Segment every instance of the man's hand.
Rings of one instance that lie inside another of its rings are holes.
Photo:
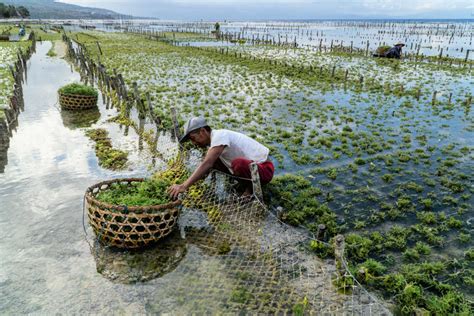
[[[220,146],[213,147],[209,149],[203,161],[197,168],[193,173],[184,183],[180,185],[176,184],[170,187],[168,190],[169,195],[174,199],[178,198],[178,194],[186,191],[188,187],[189,187],[205,176],[206,174],[212,167],[223,151],[226,145],[218,145]]]
[[[178,196],[180,193],[184,193],[187,189],[185,185],[181,184],[182,185],[176,184],[174,185],[172,185],[168,190],[169,195],[174,199],[174,200],[178,198]]]

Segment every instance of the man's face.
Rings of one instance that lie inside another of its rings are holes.
[[[204,128],[200,128],[199,130],[191,132],[189,135],[189,138],[194,145],[201,147],[205,147],[207,146],[209,142],[208,140],[209,136],[207,132]]]

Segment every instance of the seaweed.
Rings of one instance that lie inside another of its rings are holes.
[[[230,301],[237,303],[244,304],[248,303],[250,300],[254,298],[252,293],[242,286],[237,286],[239,287],[234,288],[230,294]]]
[[[132,185],[126,185],[118,183],[114,183],[106,190],[100,192],[97,196],[97,200],[107,203],[115,205],[140,206],[153,205],[159,205],[169,203],[171,200],[168,193],[166,191],[171,184],[171,182],[163,179],[151,179],[136,183]]]
[[[314,54],[310,51],[295,49],[293,54],[286,54],[283,48],[260,45],[231,47],[228,55],[217,50],[180,47],[125,34],[97,34],[105,51],[100,60],[109,68],[122,72],[128,85],[138,78],[146,91],[151,94],[154,110],[163,120],[162,128],[170,128],[169,108],[176,105],[180,123],[189,115],[205,115],[215,128],[232,128],[242,131],[264,143],[271,150],[271,159],[278,162],[277,167],[290,173],[274,179],[265,189],[265,196],[281,220],[293,225],[303,226],[317,234],[319,224],[326,224],[328,239],[339,232],[346,232],[347,259],[352,266],[365,269],[366,283],[391,295],[400,312],[446,311],[451,309],[435,309],[435,301],[444,306],[451,297],[461,305],[446,282],[434,281],[434,274],[413,266],[401,269],[399,257],[411,264],[430,259],[431,252],[445,253],[441,247],[455,235],[456,245],[464,247],[470,236],[463,227],[464,215],[469,212],[472,189],[468,185],[471,175],[461,173],[473,148],[449,141],[459,131],[466,140],[474,129],[464,108],[444,104],[439,95],[433,107],[430,101],[431,90],[445,90],[445,83],[455,78],[468,82],[469,69],[452,69],[418,63],[415,71],[412,62],[373,61],[343,53]],[[336,71],[333,79],[325,68],[320,75],[318,67],[336,60],[355,63],[351,71],[364,74],[364,84],[346,82],[348,90],[344,90],[338,85],[343,74]],[[313,241],[307,247],[321,257],[333,256],[330,247],[319,241]],[[95,41],[79,36],[93,56],[98,56]],[[392,78],[402,70],[411,78],[398,78],[396,84],[388,84],[385,78]],[[384,265],[386,270],[376,274],[369,258]],[[347,278],[337,280],[339,289],[349,290],[351,286]],[[209,219],[220,217],[218,209],[208,209]],[[464,275],[452,284],[469,283],[469,276]],[[370,226],[371,233],[355,234],[352,229],[366,229]],[[295,304],[294,313],[304,312],[302,304]],[[463,259],[472,259],[472,249]],[[300,66],[312,64],[312,70]],[[439,211],[445,207],[449,216]],[[301,175],[290,174],[302,169]],[[455,126],[450,120],[459,120]],[[416,221],[411,227],[407,222]],[[392,228],[385,232],[385,225]],[[436,76],[442,70],[444,76]]]
[[[86,131],[86,135],[95,142],[95,151],[97,156],[99,160],[99,165],[105,168],[113,170],[120,170],[125,168],[128,160],[128,155],[126,152],[113,148],[110,138],[108,136],[108,132],[104,129],[93,129]]]
[[[60,93],[66,95],[79,95],[98,96],[98,91],[94,88],[90,86],[85,85],[78,83],[72,83],[62,87],[57,91]]]

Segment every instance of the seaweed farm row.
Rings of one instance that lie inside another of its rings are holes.
[[[14,79],[10,68],[17,60],[19,51],[25,51],[30,47],[31,43],[28,39],[28,36],[26,36],[19,41],[15,41],[11,42],[7,41],[0,41],[0,118],[3,115],[2,110],[6,109],[9,105],[9,98],[13,95],[14,85]],[[39,26],[28,27],[28,35],[35,30],[41,39],[41,35],[45,39],[51,39],[55,38],[59,40],[60,36],[57,32],[51,32],[49,35],[39,29]],[[0,25],[0,33],[14,34],[18,30],[10,25]]]
[[[154,114],[160,118],[164,128],[171,127],[170,110],[175,107],[181,124],[190,116],[199,115],[206,117],[214,128],[228,128],[248,134],[271,148],[271,157],[276,163],[279,175],[267,189],[267,197],[281,219],[293,225],[302,226],[316,234],[321,223],[327,228],[321,238],[328,240],[337,233],[345,233],[347,242],[346,255],[360,281],[395,303],[399,312],[409,314],[421,308],[437,313],[469,313],[472,307],[472,285],[473,271],[472,254],[474,122],[472,111],[472,71],[470,67],[455,67],[412,61],[374,60],[370,58],[346,56],[337,53],[303,52],[297,49],[247,45],[229,50],[174,46],[150,36],[124,33],[89,32],[70,35],[84,46],[92,57],[122,76],[129,87],[136,83],[144,97],[148,93],[152,101]],[[347,78],[327,66],[337,62],[349,68],[357,76]],[[312,248],[321,256],[330,256],[330,250],[315,243]],[[278,55],[286,59],[290,51],[295,64],[278,61]],[[362,83],[358,74],[364,75]]]
[[[472,52],[472,36],[473,30],[472,23],[466,22],[441,22],[417,21],[319,21],[297,22],[224,22],[220,21],[220,31],[225,35],[237,39],[244,39],[249,42],[256,40],[274,44],[284,44],[297,45],[301,47],[319,49],[322,45],[326,50],[338,47],[346,47],[352,50],[373,51],[380,45],[394,45],[397,41],[406,43],[405,52],[433,56],[443,56],[473,59]],[[208,35],[214,28],[214,23],[204,22],[199,23],[193,22],[138,22],[127,27],[131,27],[169,32],[201,32]],[[470,48],[471,54],[467,53]]]
[[[246,39],[243,45],[225,43],[210,34],[213,23],[152,22],[102,25],[108,32],[79,30],[65,26],[65,34],[114,77],[119,73],[131,98],[148,101],[155,121],[161,130],[173,129],[172,112],[176,111],[179,127],[191,116],[205,116],[213,128],[227,128],[247,134],[270,148],[277,176],[265,189],[265,199],[279,220],[313,233],[319,240],[306,245],[321,258],[334,257],[334,250],[329,247],[337,233],[345,236],[348,268],[361,284],[392,304],[395,313],[408,315],[428,311],[434,314],[471,314],[473,309],[474,247],[472,236],[474,229],[474,135],[472,55],[467,54],[473,33],[472,23],[424,23],[342,22],[332,21],[307,23],[222,23],[221,30],[235,38]],[[400,60],[374,59],[364,51],[398,40],[407,42],[406,50],[434,57],[422,59],[413,57]],[[47,40],[58,39],[61,34],[48,26],[36,26],[38,36]],[[121,115],[111,119],[123,124],[124,108],[118,107]],[[354,52],[327,48],[354,46]],[[216,44],[208,47],[192,44],[205,42]],[[233,295],[246,300],[246,292]],[[345,289],[352,285],[344,283],[338,285]],[[319,49],[321,41],[327,49]],[[11,50],[7,55],[15,59]]]
[[[472,41],[473,27],[469,21],[350,21],[310,21],[288,22],[235,22],[219,21],[221,37],[216,38],[215,29],[215,22],[158,21],[148,20],[100,21],[51,21],[55,27],[63,27],[67,30],[76,32],[93,28],[98,30],[110,32],[121,32],[125,30],[137,30],[151,32],[167,33],[169,38],[192,43],[192,45],[229,45],[229,39],[235,39],[234,45],[245,43],[262,43],[280,46],[296,46],[312,50],[335,51],[342,50],[348,52],[361,53],[367,55],[375,51],[378,46],[387,45],[393,45],[398,42],[405,42],[404,54],[436,57],[455,58],[472,61],[474,57]],[[193,34],[183,38],[179,33]]]

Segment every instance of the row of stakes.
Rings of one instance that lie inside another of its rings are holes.
[[[154,112],[150,94],[146,92],[144,101],[141,96],[137,82],[133,83],[131,89],[126,85],[123,76],[114,69],[112,70],[113,75],[110,75],[105,65],[100,62],[100,56],[97,62],[92,59],[87,51],[86,47],[78,41],[74,41],[77,49],[74,48],[73,41],[64,32],[63,39],[67,46],[67,53],[69,58],[74,61],[79,68],[81,73],[92,83],[96,79],[103,92],[103,96],[110,96],[114,93],[118,99],[117,104],[125,104],[125,117],[130,118],[131,109],[134,105],[138,111],[140,120],[149,116],[157,127],[157,130],[162,128],[162,119]],[[173,122],[173,126],[171,130],[172,136],[175,140],[179,139],[179,133],[178,122],[174,107],[171,111],[171,117]],[[100,55],[102,55],[102,49],[99,42],[96,42]]]
[[[253,44],[257,44],[280,46],[298,47],[297,41],[295,36],[293,41],[288,39],[288,34],[284,37],[278,33],[277,40],[269,34],[263,35],[260,39],[260,34],[249,36],[245,36],[245,31],[245,26],[241,32],[216,32],[216,38],[224,41],[243,40]],[[321,38],[318,39],[320,31],[316,31],[316,38],[313,38],[311,30],[305,32],[310,35],[310,40],[319,41],[319,45],[304,45],[309,48],[316,50],[327,52],[331,52],[335,51],[353,53],[364,53],[367,57],[369,54],[370,40],[362,41],[361,45],[366,45],[366,49],[354,47],[354,41],[350,42],[350,46],[343,46],[344,40],[340,41],[340,45],[334,45],[334,42],[339,43],[339,40],[331,40],[330,46],[321,44],[324,42],[327,43],[327,38],[323,38],[323,33],[321,30]],[[134,32],[166,38],[165,32],[153,30],[149,27],[140,26],[142,27],[126,27],[125,32]],[[429,56],[424,56],[419,52],[423,42],[416,43],[410,42],[410,49],[413,49],[413,44],[415,44],[416,53],[405,53],[404,57],[410,60],[423,60],[424,57],[429,58]],[[186,27],[182,28],[176,28],[172,33],[180,33],[191,32],[205,34],[209,34],[209,27],[202,29],[193,29]],[[449,58],[449,55],[443,56],[444,49],[439,45],[437,46],[439,62],[444,63],[443,57]],[[465,49],[466,53],[464,59],[464,63],[467,63],[471,49]],[[405,37],[405,43],[408,43],[408,35],[405,30],[400,36]],[[431,34],[428,38],[424,39],[425,43],[431,41]],[[387,44],[379,39],[379,46]],[[454,34],[452,32],[449,43],[453,40]],[[460,47],[460,52],[464,52],[464,47]],[[471,34],[469,46],[472,42],[472,34]],[[457,64],[461,65],[460,59]],[[448,46],[445,51],[449,51]],[[448,62],[452,65],[452,60]]]
[[[31,45],[24,52],[19,48],[17,52],[17,58],[14,64],[9,66],[11,76],[14,80],[14,84],[13,95],[9,99],[9,108],[5,109],[6,123],[9,127],[9,133],[11,133],[12,126],[15,126],[19,112],[24,108],[23,96],[23,92],[22,85],[26,82],[27,78],[27,62],[32,55],[36,50],[36,40],[35,33],[31,32],[29,36],[29,40],[31,41]]]
[[[311,65],[309,67],[299,66],[285,62],[281,62],[271,59],[263,58],[259,61],[267,62],[271,65],[283,65],[287,67],[296,69],[303,72],[307,71],[316,72],[321,76],[328,76],[335,80],[342,81],[345,86],[351,76],[348,69],[338,68],[335,65],[331,67],[329,65],[326,69],[323,65],[318,68]],[[129,29],[130,34],[134,34],[143,35],[156,40],[164,40],[164,33],[159,33],[155,36],[147,30]],[[251,57],[235,52],[230,52],[228,48],[220,48],[218,51],[220,54],[231,55],[236,58],[250,59],[257,60],[255,56]],[[407,91],[402,83],[397,87],[392,87],[391,83],[386,83],[384,89],[391,93],[397,91],[400,93]],[[435,105],[439,103],[438,97],[439,91],[434,90],[431,95],[432,105]],[[360,87],[363,87],[364,83],[368,81],[361,75],[356,78],[356,83],[358,83]],[[414,97],[418,100],[422,97],[422,92],[419,87],[414,93]],[[215,48],[193,47],[193,49],[216,52]],[[468,95],[463,103],[468,107],[472,102],[472,96]],[[453,94],[449,93],[447,104],[450,106]],[[372,82],[377,82],[377,80],[373,78]],[[177,45],[176,41],[171,43],[172,44]],[[100,45],[98,41],[96,45]]]

